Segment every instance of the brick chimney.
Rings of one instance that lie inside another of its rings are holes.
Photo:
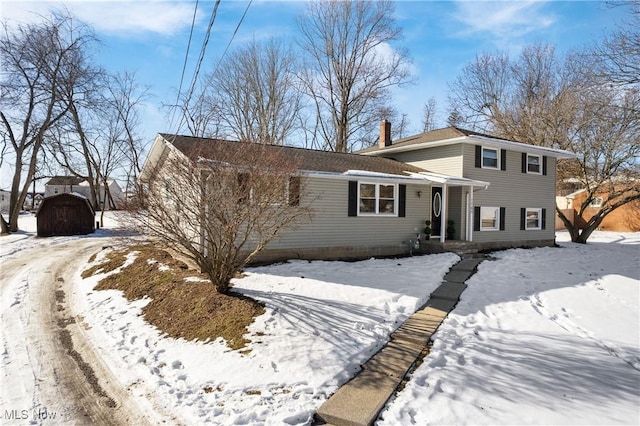
[[[391,123],[385,119],[381,121],[380,128],[380,132],[379,147],[382,149],[392,144],[391,137]]]

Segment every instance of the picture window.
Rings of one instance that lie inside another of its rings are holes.
[[[397,213],[396,208],[397,186],[393,184],[359,183],[359,215],[384,215],[395,216]]]

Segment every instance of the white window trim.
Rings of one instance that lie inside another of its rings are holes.
[[[591,202],[590,201],[589,207],[596,208],[601,208],[604,200],[603,201],[602,197],[594,197]]]
[[[358,206],[357,210],[358,216],[370,216],[383,217],[398,217],[398,207],[399,199],[398,184],[390,183],[373,182],[363,181],[358,181],[358,186],[357,197]],[[375,185],[375,212],[371,213],[367,212],[361,212],[360,207],[361,194],[360,192],[362,184],[367,185]],[[393,213],[379,213],[380,189],[379,189],[381,185],[386,186],[394,186],[394,209]]]
[[[480,231],[499,231],[500,229],[500,207],[482,206],[480,208]],[[482,224],[483,210],[485,210],[486,209],[491,209],[495,211],[495,215],[496,219],[495,227],[484,227]]]
[[[542,208],[526,208],[525,213],[525,230],[541,230],[542,228]],[[538,216],[538,226],[536,227],[529,227],[528,222],[528,214],[531,210],[537,212]]]
[[[481,168],[485,169],[494,170],[500,170],[501,162],[501,151],[500,149],[483,146],[481,148]],[[486,166],[485,167],[484,160],[484,151],[487,150],[496,151],[496,167]]]
[[[541,175],[543,166],[542,163],[542,158],[540,155],[532,154],[528,154],[527,152],[526,157],[526,170],[527,174],[532,174]],[[539,170],[538,172],[532,171],[529,170],[529,158],[532,157],[537,157],[539,162],[538,161]]]

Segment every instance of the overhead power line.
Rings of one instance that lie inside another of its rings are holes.
[[[170,126],[172,128],[175,117],[175,112],[180,102],[180,97],[181,93],[188,60],[193,33],[194,31],[195,21],[197,14],[198,4],[198,0],[196,0],[192,20],[187,47],[180,80],[175,106],[173,108],[173,113],[170,122]]]

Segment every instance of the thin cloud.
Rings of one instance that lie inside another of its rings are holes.
[[[189,27],[193,17],[194,3],[190,2],[162,1],[112,1],[66,1],[62,2],[44,1],[3,1],[2,10],[3,18],[19,22],[33,22],[48,14],[53,9],[66,9],[80,20],[92,26],[97,32],[126,37],[143,34],[173,35]],[[203,14],[198,11],[195,22],[200,22]]]
[[[461,31],[460,35],[477,35],[484,32],[487,36],[502,40],[522,37],[528,34],[548,28],[555,23],[556,19],[552,14],[546,13],[543,9],[546,2],[533,0],[523,1],[457,1],[454,18],[466,25]]]

